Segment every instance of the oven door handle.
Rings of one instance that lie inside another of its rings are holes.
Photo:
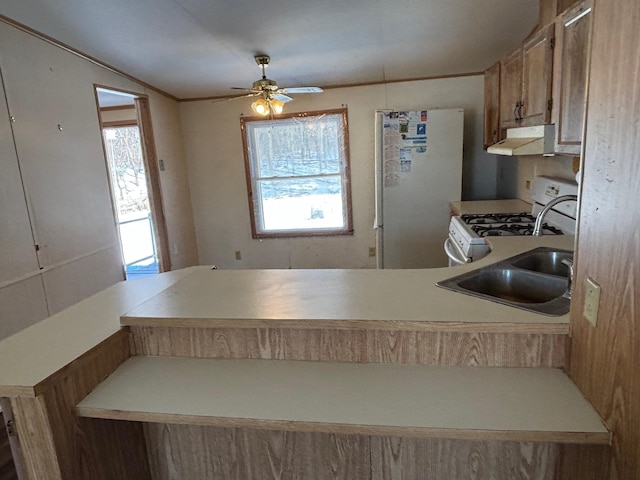
[[[444,249],[447,256],[451,261],[457,264],[463,264],[470,263],[472,260],[461,253],[453,241],[448,236],[444,243]]]

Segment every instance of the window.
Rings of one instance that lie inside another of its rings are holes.
[[[347,235],[353,233],[352,224],[348,150],[347,113],[346,109],[327,111],[299,113],[268,120],[261,118],[241,118],[243,135],[245,162],[253,238],[326,235]]]

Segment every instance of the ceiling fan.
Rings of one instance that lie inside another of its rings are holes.
[[[247,97],[260,96],[251,106],[254,112],[260,115],[265,116],[271,113],[278,114],[282,113],[284,104],[294,99],[287,94],[322,93],[323,89],[316,87],[299,87],[285,88],[279,87],[275,81],[266,77],[265,70],[270,62],[270,57],[266,55],[258,55],[254,57],[258,67],[262,69],[262,78],[254,82],[251,88],[232,87],[232,89],[252,92],[244,96]]]

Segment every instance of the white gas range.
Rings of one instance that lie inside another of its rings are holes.
[[[463,215],[452,217],[449,226],[449,235],[444,244],[444,248],[449,260],[449,266],[472,262],[485,256],[490,250],[486,237],[501,236],[532,235],[536,216],[549,201],[564,195],[577,195],[579,185],[569,180],[544,176],[539,176],[534,179],[532,194],[533,207],[531,212]],[[576,219],[576,201],[568,201],[557,204],[547,215],[542,230],[543,235],[574,234]]]

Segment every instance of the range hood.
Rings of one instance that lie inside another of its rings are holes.
[[[554,153],[554,143],[555,125],[539,125],[541,126],[523,127],[507,129],[507,138],[487,148],[487,152],[493,154],[513,156],[524,155],[539,155],[552,156]]]

